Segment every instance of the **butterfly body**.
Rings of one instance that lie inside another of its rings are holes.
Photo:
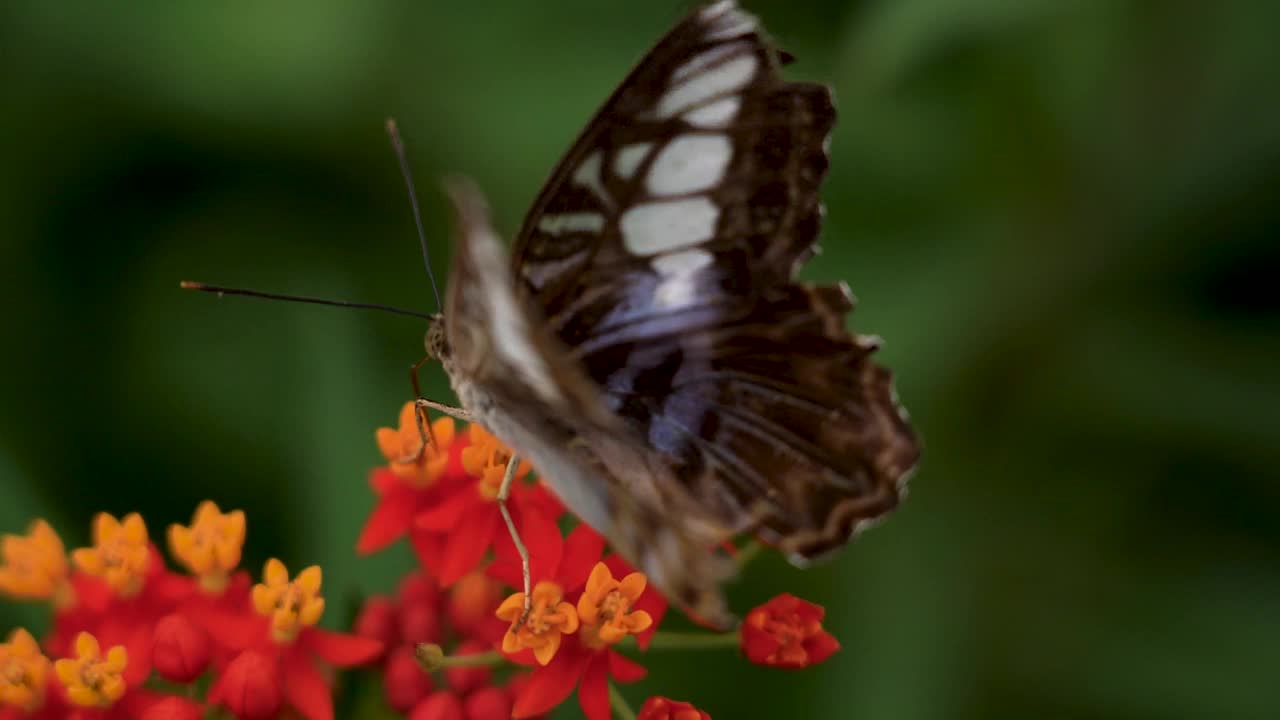
[[[619,87],[558,166],[526,218],[509,261],[476,189],[467,183],[451,184],[459,234],[443,319],[427,334],[466,410],[535,466],[567,505],[674,601],[710,623],[728,622],[719,587],[728,566],[712,549],[737,533],[754,533],[800,564],[842,546],[855,532],[896,507],[920,450],[894,395],[889,372],[869,359],[879,342],[845,330],[853,299],[844,286],[796,283],[795,270],[812,254],[823,210],[817,192],[827,166],[826,140],[836,118],[827,87],[781,79],[782,54],[765,39],[755,20],[729,1],[695,11],[666,35]]]

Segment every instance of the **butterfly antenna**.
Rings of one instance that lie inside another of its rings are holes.
[[[183,281],[179,284],[182,289],[202,291],[219,295],[238,295],[265,299],[314,304],[359,309],[373,310],[425,319],[430,319],[431,315],[410,310],[380,304],[360,303],[264,292],[255,290],[211,285],[192,281]]]
[[[443,306],[435,275],[431,266],[428,249],[414,182],[409,167],[403,142],[400,135],[396,121],[389,117],[386,121],[386,129],[396,156],[406,186],[419,239],[425,268],[430,281],[438,310],[442,310]]]

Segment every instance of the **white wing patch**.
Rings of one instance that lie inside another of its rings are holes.
[[[599,213],[585,212],[554,215],[545,215],[538,220],[538,230],[553,235],[559,235],[563,233],[586,232],[598,233],[605,227],[605,217]]]
[[[716,63],[740,52],[750,52],[750,46],[744,42],[718,45],[691,58],[678,67],[673,72],[670,79],[670,84],[675,85],[704,68]]]
[[[687,112],[682,116],[684,120],[693,125],[706,128],[725,128],[736,116],[740,108],[741,100],[738,96],[730,96]]]
[[[661,119],[670,118],[692,108],[738,90],[750,82],[757,70],[758,62],[754,55],[743,55],[724,62],[709,69],[694,74],[686,80],[669,89],[660,99],[654,114]]]
[[[692,248],[661,255],[653,259],[651,264],[655,271],[663,278],[655,291],[655,302],[660,307],[670,309],[689,305],[696,297],[695,276],[699,270],[711,264],[714,258],[711,253],[700,249]]]
[[[616,154],[614,160],[614,170],[620,178],[628,180],[632,178],[639,167],[652,149],[654,143],[648,142],[642,142],[624,146]]]
[[[673,195],[689,193],[708,189],[720,181],[733,154],[732,144],[726,135],[684,135],[672,140],[660,151],[646,178],[648,190],[655,195]]]
[[[629,252],[642,256],[655,255],[697,244],[712,239],[719,214],[717,206],[707,196],[683,199],[649,202],[630,208],[621,216],[620,227],[624,245]]]
[[[573,174],[572,181],[592,191],[606,207],[613,208],[613,201],[602,183],[602,151],[596,150],[586,157]]]

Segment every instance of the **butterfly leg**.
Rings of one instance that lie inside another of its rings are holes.
[[[520,459],[514,453],[508,461],[502,481],[496,498],[499,508],[512,540],[521,560],[524,600],[523,614],[527,615],[531,608],[531,581],[530,558],[527,548],[522,541],[507,507],[507,501]]]
[[[436,447],[436,441],[426,415],[426,409],[434,409],[442,413],[467,422],[473,421],[471,415],[463,408],[446,405],[423,398],[419,382],[418,371],[431,357],[427,356],[410,367],[410,377],[415,399],[415,419],[421,442],[419,449],[410,456],[397,460],[401,463],[416,463],[428,447]]]

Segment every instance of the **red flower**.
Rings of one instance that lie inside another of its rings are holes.
[[[839,649],[839,642],[821,626],[825,611],[821,606],[800,599],[790,594],[782,594],[748,612],[741,629],[741,646],[744,654],[752,663],[791,669],[802,668],[823,662]]]
[[[182,614],[173,613],[164,617],[156,624],[153,637],[152,662],[156,671],[164,678],[179,683],[188,683],[203,673],[210,660],[210,640],[207,633]]]
[[[465,720],[462,702],[455,694],[448,692],[436,692],[417,705],[409,715],[407,720]]]
[[[368,663],[382,652],[382,643],[368,638],[320,629],[314,625],[323,610],[324,601],[319,592],[321,580],[319,567],[306,568],[291,582],[285,567],[273,558],[267,562],[264,583],[253,587],[253,605],[258,614],[245,616],[223,615],[210,628],[211,632],[244,644],[243,651],[233,663],[261,665],[258,655],[275,664],[277,669],[263,680],[238,676],[237,682],[259,691],[267,680],[274,684],[274,693],[309,720],[333,720],[333,709],[329,681],[317,665],[317,660],[332,667],[348,667]],[[222,705],[240,701],[236,685],[226,686],[229,665],[217,685],[222,691],[210,694]],[[262,692],[263,697],[271,697],[271,693]]]
[[[655,696],[649,698],[642,707],[636,720],[711,720],[710,716],[704,711],[698,709],[689,703],[671,700],[663,697]]]
[[[605,720],[609,717],[608,678],[623,682],[634,682],[645,676],[645,669],[612,649],[611,644],[630,632],[642,632],[654,624],[647,611],[640,611],[631,604],[645,589],[644,575],[618,582],[605,565],[597,561],[603,548],[603,539],[586,525],[580,525],[564,540],[555,524],[537,511],[526,513],[526,522],[518,529],[529,551],[532,578],[539,580],[534,592],[535,608],[551,609],[551,588],[558,590],[563,598],[577,598],[591,623],[575,633],[566,626],[561,628],[556,647],[548,652],[540,640],[541,621],[535,627],[523,614],[523,593],[518,593],[506,599],[497,612],[512,622],[512,628],[504,638],[504,648],[514,661],[538,665],[514,702],[513,717],[526,718],[540,715],[560,704],[577,686],[580,705],[589,720]],[[498,557],[490,571],[517,588],[521,584],[520,565],[513,544],[508,540],[497,545]],[[565,599],[556,606],[567,605],[556,613],[582,615],[581,610]]]
[[[439,557],[427,552],[428,566],[443,586],[448,587],[479,566],[488,550],[500,539],[509,536],[496,499],[511,452],[481,426],[473,423],[468,429],[469,444],[461,450],[460,460],[469,480],[447,491],[439,504],[418,514],[414,522],[418,529],[447,538]],[[522,481],[532,467],[522,462],[516,471],[508,506],[518,525],[520,513],[527,507],[536,506],[545,512],[554,502],[540,485],[531,485]]]
[[[361,554],[370,554],[386,547],[413,529],[413,519],[421,511],[439,503],[442,491],[464,477],[461,467],[461,452],[466,442],[456,441],[453,418],[440,418],[431,423],[431,434],[436,443],[423,449],[414,414],[414,406],[411,401],[402,408],[398,429],[380,428],[377,434],[378,444],[389,464],[372,471],[369,484],[379,498],[357,541],[357,551]],[[416,462],[399,462],[417,455],[422,450]],[[416,538],[412,538],[416,550],[423,551]]]
[[[249,650],[235,657],[224,670],[210,690],[208,696],[211,703],[224,705],[241,720],[263,720],[275,716],[284,701],[279,660],[265,653]]]

